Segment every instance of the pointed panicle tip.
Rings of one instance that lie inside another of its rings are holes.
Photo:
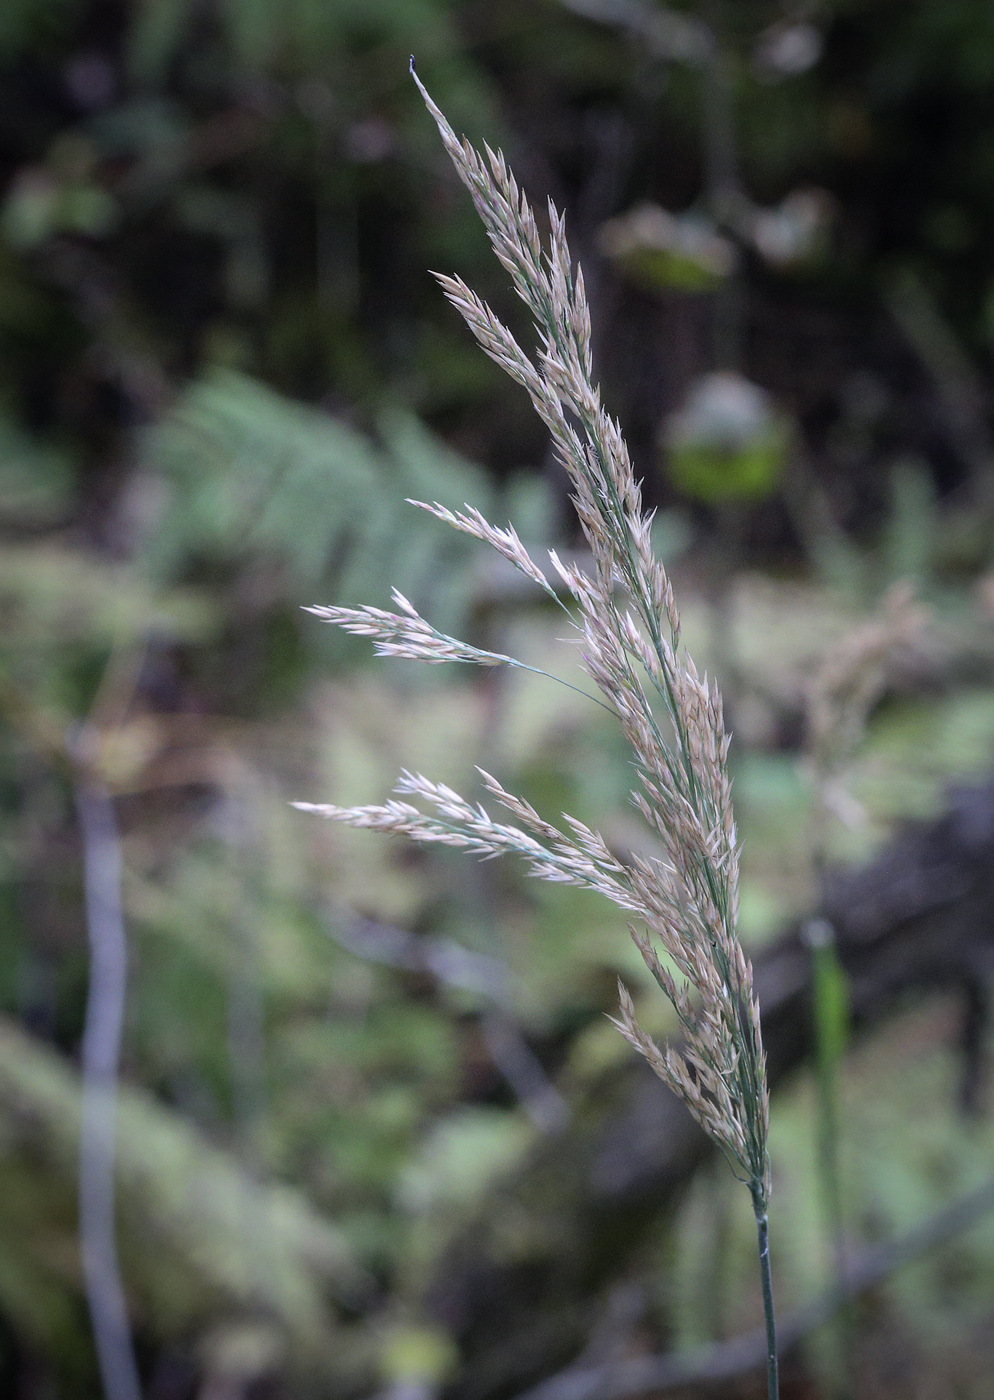
[[[416,74],[416,65],[415,56],[411,53],[409,60],[409,71],[412,76]]]

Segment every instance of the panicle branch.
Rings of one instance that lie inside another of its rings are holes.
[[[353,634],[373,638],[375,655],[418,660],[431,664],[458,662],[488,666],[515,663],[511,657],[477,648],[442,633],[421,617],[406,597],[394,587],[391,598],[401,611],[395,614],[369,605],[356,608],[315,605],[304,609],[324,621],[334,624]]]
[[[408,503],[419,507],[458,530],[489,544],[523,574],[537,584],[558,603],[558,596],[542,570],[531,558],[512,524],[503,529],[490,524],[476,508],[467,505],[462,511],[452,511],[437,502],[428,503],[408,498]]]
[[[513,852],[526,859],[531,876],[595,890],[634,912],[637,908],[626,888],[626,870],[598,838],[585,843],[573,840],[540,817],[529,804],[505,792],[491,775],[482,775],[489,790],[527,825],[542,835],[544,843],[520,827],[495,821],[481,804],[474,806],[448,786],[404,770],[394,790],[399,794],[417,796],[435,810],[428,816],[410,802],[389,801],[384,804],[345,808],[327,804],[293,803],[299,809],[358,828],[404,835],[423,844],[437,843],[455,847],[489,858]]]

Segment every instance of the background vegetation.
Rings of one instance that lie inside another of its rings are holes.
[[[629,1070],[629,1050],[606,1023],[619,971],[638,989],[640,1019],[661,1018],[621,923],[586,895],[309,821],[289,800],[378,801],[403,765],[466,789],[479,762],[544,809],[596,821],[621,851],[641,840],[619,742],[592,706],[537,677],[389,666],[300,611],[309,602],[383,604],[395,584],[441,627],[558,672],[574,662],[560,622],[464,538],[402,503],[408,495],[512,518],[528,545],[576,548],[564,485],[525,397],[474,349],[427,269],[458,272],[518,326],[508,289],[407,76],[408,53],[457,128],[502,147],[537,204],[554,197],[589,281],[604,394],[629,436],[682,601],[691,650],[716,669],[728,696],[744,861],[743,929],[757,953],[818,908],[834,867],[871,862],[906,820],[938,817],[952,782],[983,781],[994,767],[994,13],[974,0],[711,0],[669,7],[623,0],[4,0],[0,24],[0,1390],[22,1400],[88,1400],[101,1394],[76,1242],[79,1060],[88,973],[79,795],[78,726],[122,827],[129,976],[119,1127],[119,1247],[146,1400],[518,1394],[588,1346],[593,1359],[691,1347],[756,1324],[750,1229],[727,1177],[706,1160],[604,1241],[532,1183],[533,1166],[604,1121]],[[845,1230],[852,1248],[895,1237],[990,1175],[994,1138],[984,1080],[988,954],[979,942],[973,974],[896,1005],[846,1045],[838,1083]],[[865,1295],[850,1317],[858,1396],[987,1396],[994,1300],[994,1223],[986,1217]],[[818,779],[804,713],[812,674],[899,579],[914,583],[929,619],[884,667],[859,749]],[[816,1158],[818,1079],[803,1067],[781,1084],[774,1102],[774,1240],[781,1297],[799,1302],[827,1281]],[[484,1325],[504,1297],[467,1284],[480,1241],[514,1273],[535,1325],[506,1367]],[[833,1395],[841,1383],[829,1328],[793,1358],[785,1394]],[[577,1259],[572,1296],[526,1286],[533,1259]],[[555,1181],[564,1199],[601,1168],[585,1160]]]

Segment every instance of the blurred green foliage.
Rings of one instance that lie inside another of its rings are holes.
[[[691,652],[723,674],[734,718],[736,803],[745,845],[742,927],[755,947],[816,901],[800,713],[810,669],[894,577],[914,578],[935,618],[921,656],[893,680],[844,783],[847,819],[831,832],[834,860],[866,860],[904,818],[938,813],[947,784],[994,768],[989,391],[994,245],[994,17],[971,0],[834,0],[804,11],[763,0],[708,6],[726,57],[736,201],[715,199],[716,113],[697,63],[662,57],[639,33],[557,0],[230,0],[206,7],[187,0],[5,0],[0,18],[0,1389],[29,1399],[88,1400],[98,1394],[75,1240],[78,1054],[87,973],[79,844],[66,737],[89,715],[123,827],[131,961],[120,1136],[120,1230],[124,1272],[149,1395],[361,1395],[379,1385],[436,1388],[459,1376],[459,1346],[427,1304],[449,1242],[489,1207],[544,1136],[533,1095],[553,1089],[581,1117],[629,1054],[605,1019],[623,974],[648,1028],[668,1030],[622,923],[586,895],[318,824],[289,809],[291,799],[379,800],[404,765],[473,792],[478,762],[545,810],[596,823],[620,852],[647,841],[629,808],[626,750],[598,709],[540,677],[384,665],[300,611],[308,602],[386,603],[395,584],[442,628],[565,676],[577,663],[562,620],[466,540],[403,502],[409,496],[512,518],[529,546],[574,547],[561,481],[525,399],[470,343],[427,270],[458,271],[516,326],[516,309],[406,76],[409,52],[457,127],[504,146],[538,206],[549,193],[563,206],[591,286],[605,391],[646,467],[659,544],[674,564]],[[854,1233],[872,1239],[907,1225],[983,1172],[991,1133],[956,1117],[949,1008],[921,1007],[843,1059],[846,1186]],[[736,1217],[723,1228],[722,1185],[704,1173],[651,1240],[631,1240],[626,1267],[649,1297],[637,1343],[653,1348],[751,1324],[758,1308]],[[886,1285],[860,1325],[983,1397],[971,1371],[993,1258],[988,1230]],[[785,1293],[813,1289],[820,1277],[810,1081],[804,1075],[775,1106],[779,1265]],[[718,369],[759,394],[747,434],[678,435],[671,425]],[[706,569],[712,506],[738,498],[745,532],[725,595],[735,655],[717,645]],[[886,298],[909,270],[927,308],[908,334]],[[524,1260],[543,1221],[504,1222]],[[524,1078],[494,1047],[510,1035]],[[668,441],[671,472],[651,469]]]

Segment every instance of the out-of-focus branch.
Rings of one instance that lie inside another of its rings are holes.
[[[649,1392],[731,1381],[763,1366],[766,1358],[765,1330],[757,1329],[725,1342],[704,1346],[684,1355],[652,1355],[625,1362],[565,1370],[527,1393],[521,1400],[622,1400]],[[927,1251],[949,1241],[994,1209],[994,1178],[933,1215],[896,1240],[868,1249],[848,1269],[846,1277],[808,1304],[783,1317],[777,1324],[781,1348],[785,1352],[832,1318],[846,1303],[851,1302]]]
[[[113,801],[94,761],[100,731],[94,720],[67,735],[56,717],[34,707],[7,678],[0,678],[0,714],[37,750],[68,774],[73,784],[83,851],[85,911],[90,961],[82,1050],[82,1083],[78,1194],[80,1242],[85,1288],[105,1400],[140,1400],[141,1392],[116,1248],[115,1193],[116,1101],[127,975],[127,947],[123,912],[121,844]],[[130,651],[122,673],[120,654],[113,653],[94,711],[107,705],[124,713],[133,690],[138,668]]]
[[[889,290],[888,304],[895,321],[932,379],[952,443],[971,475],[980,505],[992,505],[991,465],[994,461],[994,441],[987,421],[985,393],[975,369],[951,328],[943,318],[923,283],[916,275],[909,273],[896,280]]]
[[[654,58],[682,61],[702,65],[708,61],[714,48],[713,36],[708,26],[698,19],[689,15],[646,3],[642,0],[559,0],[563,7],[578,15],[622,30],[641,43]]]
[[[481,1030],[492,1062],[518,1098],[524,1110],[541,1131],[553,1133],[564,1129],[570,1120],[569,1106],[552,1083],[519,1029],[513,1011],[511,970],[500,959],[471,951],[448,939],[436,937],[417,937],[401,929],[354,916],[334,914],[327,924],[330,935],[342,946],[361,957],[414,972],[427,973],[441,983],[478,994],[491,1005],[481,1018]]]
[[[127,970],[127,949],[122,900],[122,863],[120,837],[112,799],[105,786],[85,763],[85,732],[71,746],[79,765],[75,791],[83,847],[86,919],[90,954],[90,969],[82,1052],[83,1082],[79,1182],[80,1239],[87,1300],[92,1322],[99,1367],[106,1400],[140,1400],[141,1391],[118,1262],[115,1226],[115,1154],[117,1086],[124,1013]]]
[[[515,1020],[498,1009],[484,1015],[481,1020],[482,1035],[493,1064],[517,1096],[527,1114],[541,1131],[551,1133],[559,1132],[568,1125],[571,1116],[568,1104],[549,1079],[541,1063],[527,1042]]]
[[[416,936],[400,928],[359,916],[349,910],[331,910],[326,929],[335,942],[352,953],[369,960],[413,972],[426,973],[451,986],[480,994],[493,1003],[507,1010],[511,999],[511,974],[506,964],[496,957],[473,952],[448,938]]]

